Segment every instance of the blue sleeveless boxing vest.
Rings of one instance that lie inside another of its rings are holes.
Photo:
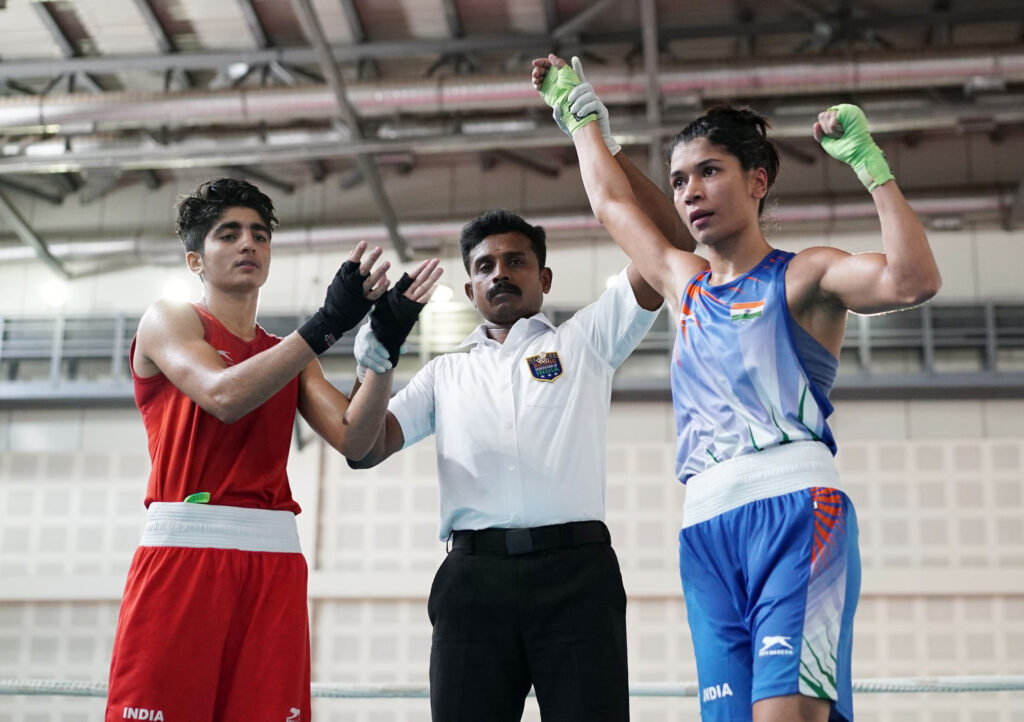
[[[785,293],[785,271],[794,254],[775,249],[747,273],[721,286],[710,286],[711,270],[704,270],[690,281],[683,295],[670,374],[677,428],[677,476],[682,482],[721,461],[793,441],[812,440],[824,442],[834,454],[837,446],[826,421],[833,408],[827,397],[839,361],[794,322],[789,313]]]

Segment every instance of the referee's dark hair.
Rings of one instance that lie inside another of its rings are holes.
[[[518,215],[505,209],[496,209],[487,211],[471,221],[463,227],[460,239],[460,247],[467,274],[469,270],[469,257],[472,249],[489,236],[512,232],[520,233],[529,239],[532,249],[537,257],[540,268],[544,268],[546,261],[546,233],[543,227],[531,225]]]

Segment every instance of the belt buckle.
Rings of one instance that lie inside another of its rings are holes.
[[[533,551],[533,546],[531,533],[529,528],[508,529],[505,534],[505,540],[506,550],[509,555],[518,555],[531,552]]]

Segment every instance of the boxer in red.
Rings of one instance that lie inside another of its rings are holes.
[[[272,230],[277,221],[271,200],[245,180],[221,179],[205,183],[178,204],[177,234],[184,245],[186,265],[203,280],[203,300],[193,305],[158,301],[143,314],[130,354],[135,396],[147,431],[152,468],[146,495],[147,523],[128,575],[113,648],[106,720],[138,719],[197,722],[309,721],[310,717],[310,657],[306,599],[307,567],[299,546],[295,518],[301,507],[292,499],[286,468],[296,410],[332,446],[347,456],[366,454],[383,421],[391,389],[391,372],[374,375],[352,401],[329,383],[316,357],[371,312],[373,326],[404,340],[440,275],[437,258],[425,262],[390,289],[380,249],[358,244],[332,280],[321,308],[284,339],[267,334],[256,322],[258,299],[270,267]]]

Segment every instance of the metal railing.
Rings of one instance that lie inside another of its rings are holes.
[[[851,682],[854,693],[953,693],[1016,692],[1024,691],[1024,675],[980,675],[974,676],[919,677],[913,678],[878,678],[856,679]],[[82,697],[107,697],[107,683],[76,680],[0,679],[0,695]],[[379,699],[387,698],[429,698],[429,687],[425,684],[387,684],[315,683],[311,683],[311,696],[318,698]],[[634,682],[629,685],[629,694],[633,697],[696,697],[700,693],[697,681],[653,683]]]
[[[1024,303],[989,302],[973,304],[930,304],[904,312],[874,316],[851,316],[842,346],[840,371],[833,394],[834,398],[927,398],[1024,396]],[[127,405],[133,400],[127,354],[140,317],[136,315],[115,314],[65,317],[0,316],[0,406]],[[474,309],[458,307],[426,314],[408,340],[404,352],[423,361],[451,350],[480,321]],[[644,364],[642,370],[618,374],[615,392],[626,395],[668,398],[667,365]],[[674,314],[663,311],[633,357],[668,355],[675,340]],[[321,358],[329,376],[343,387],[351,383],[354,368],[351,359],[353,334],[347,334]],[[270,334],[287,335],[305,318],[298,314],[261,315],[259,322]],[[570,317],[576,309],[550,308],[545,310],[556,324]]]

